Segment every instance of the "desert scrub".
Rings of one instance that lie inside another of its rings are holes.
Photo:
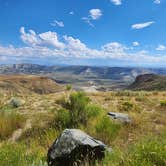
[[[119,132],[121,128],[121,124],[119,123],[117,123],[111,120],[110,117],[106,116],[102,116],[104,117],[101,117],[100,122],[99,120],[95,127],[96,131],[97,137],[98,138],[103,141],[107,144],[111,144],[109,143],[114,140],[118,135]]]
[[[129,101],[125,101],[123,102],[120,104],[119,104],[118,108],[121,112],[125,111],[124,112],[134,111],[138,111],[136,112],[140,111],[140,109],[136,104]]]
[[[34,166],[32,165],[39,166],[46,166],[45,158],[38,153],[27,153],[27,147],[23,144],[3,144],[0,149],[0,165],[3,166]]]
[[[70,121],[70,127],[77,127],[81,124],[86,125],[87,121],[87,114],[86,109],[88,105],[90,102],[89,96],[88,98],[85,93],[81,92],[75,92],[70,95],[68,100],[64,99],[65,100],[60,101],[62,107],[67,110],[69,111]]]
[[[160,106],[165,107],[166,107],[166,100],[162,100],[161,102],[160,100]]]
[[[21,116],[20,114],[13,111],[8,112],[6,111],[0,111],[0,139],[5,139],[9,137],[15,130],[23,127],[25,120],[25,118],[22,114]]]

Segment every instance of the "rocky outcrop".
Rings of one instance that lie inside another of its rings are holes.
[[[123,123],[130,123],[131,122],[131,118],[126,114],[113,112],[109,112],[108,114],[112,119],[117,120]]]
[[[77,165],[81,165],[78,163],[86,160],[86,161],[92,164],[95,160],[99,160],[103,158],[104,157],[104,153],[107,148],[105,144],[100,141],[93,138],[80,130],[76,129],[67,129],[62,132],[62,134],[56,140],[50,148],[49,147],[47,158],[48,156],[48,165],[51,166],[73,166],[75,162]]]

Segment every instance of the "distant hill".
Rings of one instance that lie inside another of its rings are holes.
[[[140,75],[136,77],[135,81],[128,87],[128,89],[135,90],[145,90],[149,91],[154,90],[160,90],[165,91],[166,89],[166,76],[164,76],[153,74],[143,74],[145,75]]]
[[[3,75],[1,76],[0,77],[0,91],[2,92],[7,91],[13,93],[23,93],[32,92],[40,94],[45,94],[57,92],[62,90],[64,88],[58,84],[54,81],[53,80],[46,77],[30,75]]]

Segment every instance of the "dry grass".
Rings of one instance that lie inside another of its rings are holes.
[[[9,138],[15,130],[23,127],[25,120],[25,118],[23,116],[12,111],[10,112],[4,111],[0,111],[0,139],[3,140]]]
[[[126,166],[129,161],[125,161],[126,156],[125,152],[136,144],[147,137],[151,137],[152,138],[156,137],[162,140],[165,139],[161,135],[166,129],[166,110],[161,101],[166,101],[166,92],[145,92],[143,91],[139,92],[124,91],[120,92],[108,92],[88,93],[89,98],[91,99],[91,103],[103,108],[101,109],[95,108],[92,112],[91,116],[86,125],[87,126],[82,125],[78,127],[98,139],[104,142],[110,146],[114,149],[114,153],[110,156],[106,156],[106,158],[103,162],[103,165],[107,166],[111,163],[114,163],[111,165],[121,165],[116,161],[121,161],[126,162]],[[30,94],[28,93],[23,95],[17,94],[18,97],[23,97],[25,101],[26,101],[24,105],[11,111],[16,111],[20,113],[19,115],[15,116],[9,114],[9,116],[3,115],[0,116],[0,126],[4,126],[0,130],[0,134],[7,135],[3,138],[9,137],[13,130],[22,127],[23,121],[20,117],[21,116],[25,117],[32,120],[32,128],[25,132],[16,144],[15,149],[18,146],[23,144],[25,146],[24,153],[29,154],[34,154],[38,152],[40,155],[40,159],[44,162],[47,152],[48,148],[56,138],[61,131],[56,128],[53,123],[56,118],[61,107],[57,101],[63,97],[69,96],[68,92],[59,92],[61,93],[45,94],[46,95]],[[127,113],[132,118],[132,122],[130,125],[126,125],[116,124],[113,121],[101,120],[108,115],[106,115],[108,111]],[[0,101],[1,105],[1,108],[5,107],[6,100],[7,102],[12,96],[8,94],[7,96],[3,95]],[[129,152],[129,160],[134,160],[133,150],[132,152]],[[142,153],[142,149],[140,148],[139,143],[138,148],[139,152],[135,153]],[[158,144],[152,140],[156,147]],[[123,103],[127,103],[127,112],[126,109],[126,104]],[[149,144],[148,146],[153,150],[153,149]],[[95,114],[98,109],[99,113]],[[17,126],[13,128],[9,126]],[[162,147],[164,144],[162,142]],[[1,166],[1,160],[0,163]]]

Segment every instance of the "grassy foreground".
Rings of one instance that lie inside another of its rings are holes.
[[[146,92],[142,91],[138,92],[133,92],[129,91],[88,93],[89,94],[71,92],[70,88],[69,90],[65,92],[45,95],[29,94],[18,94],[14,97],[20,98],[26,103],[18,107],[14,107],[8,104],[8,100],[13,96],[1,94],[0,103],[0,165],[5,166],[43,166],[47,165],[46,162],[47,151],[49,147],[64,128],[78,128],[84,131],[90,135],[102,141],[113,149],[113,153],[107,153],[103,161],[99,163],[96,163],[96,166],[149,166],[166,166],[166,92]],[[132,119],[132,124],[121,124],[110,119],[107,115],[108,111],[127,113]],[[20,136],[15,138],[13,133],[20,131]],[[29,127],[26,127],[28,119],[30,123]]]

